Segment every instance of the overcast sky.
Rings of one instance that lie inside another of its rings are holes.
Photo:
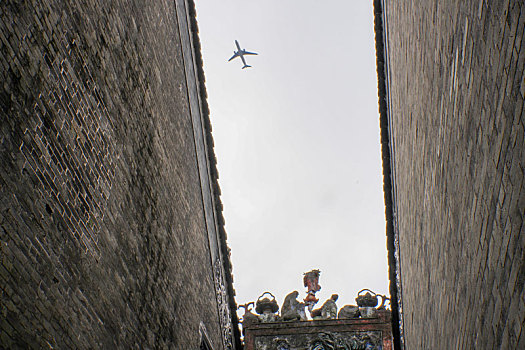
[[[301,299],[306,296],[301,274],[315,268],[321,269],[319,306],[334,293],[339,294],[338,307],[354,303],[359,289],[369,288],[381,294],[388,294],[388,286],[385,223],[380,152],[377,84],[374,42],[372,1],[264,0],[197,0],[197,12],[209,103],[229,245],[231,249],[237,304],[255,300],[265,291],[273,292],[280,306],[286,294],[298,290]],[[241,59],[226,62],[233,54],[235,38],[245,50],[258,52],[259,56],[247,56],[247,63],[254,67],[242,70]]]

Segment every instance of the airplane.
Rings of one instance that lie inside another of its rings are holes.
[[[232,60],[237,57],[240,57],[244,65],[242,68],[243,69],[253,66],[247,65],[245,60],[244,55],[258,55],[258,54],[253,52],[249,52],[243,49],[241,49],[239,44],[237,40],[235,40],[235,43],[237,47],[238,51],[234,51],[234,55],[228,60],[228,62]]]

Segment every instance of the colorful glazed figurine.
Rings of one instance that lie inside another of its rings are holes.
[[[319,282],[320,270],[315,269],[304,274],[304,279],[303,277],[304,286],[307,287],[307,295],[304,300],[305,304],[310,312],[312,312],[314,306],[319,300],[315,297],[315,293],[321,289]]]

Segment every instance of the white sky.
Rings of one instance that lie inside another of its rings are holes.
[[[369,288],[381,294],[388,294],[387,260],[376,75],[372,1],[266,0],[197,0],[197,12],[211,118],[229,244],[231,248],[237,304],[253,301],[265,291],[273,292],[280,305],[289,291],[298,290],[302,299],[305,295],[301,274],[315,268],[321,270],[318,308],[333,293],[339,294],[338,307],[354,303],[359,289]],[[258,52],[259,56],[246,56],[250,68],[243,70],[240,59],[226,62],[233,54],[235,38],[245,50]]]

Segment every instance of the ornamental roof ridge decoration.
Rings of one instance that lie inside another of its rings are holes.
[[[296,300],[299,294],[297,291],[293,291],[286,296],[281,308],[281,313],[279,314],[279,306],[274,295],[268,291],[261,294],[257,300],[238,306],[245,308],[245,313],[242,319],[243,330],[251,325],[259,323],[285,322],[296,321],[310,321],[336,319],[348,319],[371,318],[378,317],[378,313],[390,313],[385,304],[391,300],[387,296],[375,293],[369,289],[363,289],[359,291],[355,300],[357,305],[346,305],[338,310],[336,303],[338,299],[338,294],[334,294],[317,309],[312,309],[318,300],[314,294],[321,289],[319,282],[320,270],[312,270],[304,274],[303,280],[307,295],[303,302]],[[307,320],[305,308],[309,310],[311,320]],[[255,305],[256,315],[251,312],[250,305]],[[381,297],[381,303],[378,307],[379,301]]]
[[[299,291],[293,291],[286,296],[279,315],[279,306],[274,295],[270,292],[263,292],[256,301],[252,301],[240,306],[246,310],[241,320],[242,324],[245,350],[268,349],[288,350],[297,349],[319,350],[324,349],[347,349],[392,350],[392,334],[391,311],[386,308],[385,303],[390,300],[387,296],[376,293],[369,289],[363,289],[358,292],[355,299],[357,305],[345,305],[338,311],[336,303],[339,295],[333,294],[320,308],[312,309],[318,300],[314,294],[322,288],[319,284],[320,270],[312,270],[304,274],[303,282],[306,289],[306,297],[303,302],[298,301]],[[257,314],[253,314],[250,306],[254,306]],[[311,319],[306,318],[306,308],[309,312]],[[380,297],[382,302],[378,307]]]
[[[304,287],[307,287],[307,295],[304,301],[311,314],[314,305],[319,301],[315,296],[315,293],[321,289],[319,282],[320,270],[315,269],[308,272],[304,273],[303,281]]]
[[[309,321],[333,319],[372,318],[377,317],[378,312],[385,312],[390,313],[389,304],[390,298],[364,288],[356,298],[357,305],[345,305],[339,310],[336,305],[338,294],[333,294],[319,309],[313,309],[310,313],[312,319],[307,319],[305,313],[306,304],[297,300],[298,292],[294,291],[287,295],[281,307],[281,313],[278,312],[279,306],[273,295],[269,292],[263,293],[257,300],[257,302],[251,302],[238,306],[246,309],[241,322],[243,328],[254,323],[282,322],[297,321]],[[252,309],[248,306],[256,304],[255,310],[257,314],[252,314]],[[264,297],[265,294],[270,294],[272,298]],[[379,298],[381,298],[381,304],[377,307]],[[363,295],[363,291],[370,291]]]

